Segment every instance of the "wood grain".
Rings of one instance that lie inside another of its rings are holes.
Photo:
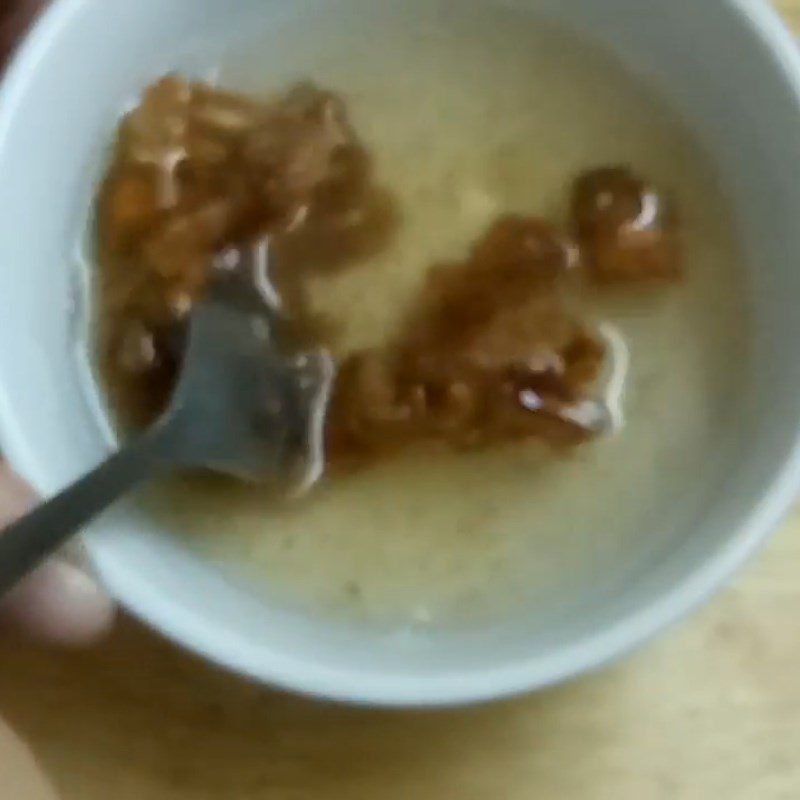
[[[104,647],[88,652],[47,652],[7,643],[0,650],[0,705],[12,723],[29,738],[67,800],[351,800],[664,800],[793,800],[800,796],[800,637],[796,634],[800,611],[800,518],[797,514],[738,583],[704,611],[622,665],[569,687],[514,703],[454,713],[376,713],[321,705],[270,693],[209,668],[127,621]],[[800,29],[800,0],[781,0],[779,7]]]

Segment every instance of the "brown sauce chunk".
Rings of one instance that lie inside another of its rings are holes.
[[[170,76],[148,89],[139,105],[123,120],[113,162],[100,193],[97,224],[100,263],[101,359],[113,406],[125,424],[139,427],[153,421],[166,407],[179,370],[186,317],[205,288],[215,256],[229,247],[246,248],[269,237],[271,253],[270,273],[292,317],[305,317],[305,279],[309,271],[349,263],[383,247],[396,230],[397,217],[390,195],[375,183],[371,159],[351,127],[343,102],[335,95],[310,84],[301,84],[275,100],[263,103]]]
[[[578,179],[573,190],[572,207],[573,220],[587,270],[592,280],[600,284],[620,284],[676,281],[681,275],[679,251],[674,217],[665,198],[645,181],[625,167],[610,167],[587,172]]]
[[[602,405],[592,399],[591,391],[604,363],[604,347],[572,314],[564,290],[575,262],[574,247],[550,225],[536,218],[506,217],[496,222],[475,246],[466,262],[434,268],[404,331],[389,348],[357,353],[343,363],[330,415],[330,449],[333,461],[367,461],[422,441],[463,449],[534,438],[544,439],[556,445],[575,445],[600,433],[606,421]]]

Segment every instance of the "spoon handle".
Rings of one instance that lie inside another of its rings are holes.
[[[104,463],[58,495],[47,501],[17,522],[0,532],[0,596],[4,595],[97,515],[107,509],[113,502],[169,465],[169,438],[163,428],[148,435],[117,452]]]

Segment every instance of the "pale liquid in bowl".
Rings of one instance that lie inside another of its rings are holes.
[[[602,165],[628,164],[672,197],[680,214],[686,277],[680,285],[598,291],[590,302],[596,319],[612,324],[626,341],[631,359],[624,398],[625,426],[620,433],[558,456],[535,442],[478,454],[410,455],[318,487],[311,496],[280,508],[260,489],[198,484],[169,489],[170,523],[198,552],[287,605],[383,625],[431,625],[500,620],[514,614],[549,616],[601,591],[611,591],[644,564],[679,544],[725,477],[726,458],[735,443],[739,396],[747,371],[743,263],[739,244],[713,164],[680,122],[650,89],[608,55],[526,13],[454,4],[341,2],[298,7],[262,35],[231,48],[216,76],[222,85],[261,95],[308,77],[344,95],[357,129],[376,159],[378,179],[398,195],[404,219],[397,241],[377,258],[314,285],[315,305],[344,321],[344,347],[378,344],[394,331],[434,262],[455,260],[505,211],[539,215],[565,225],[569,184],[579,172]]]

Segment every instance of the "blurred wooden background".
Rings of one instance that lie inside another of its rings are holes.
[[[321,705],[262,690],[211,669],[126,620],[106,645],[93,651],[70,653],[37,650],[6,641],[0,648],[0,708],[33,745],[67,800],[420,800],[796,800],[800,795],[800,596],[800,512],[738,583],[699,615],[629,661],[606,672],[542,696],[486,708],[446,713],[378,713]],[[781,0],[777,5],[800,31],[800,0]]]

